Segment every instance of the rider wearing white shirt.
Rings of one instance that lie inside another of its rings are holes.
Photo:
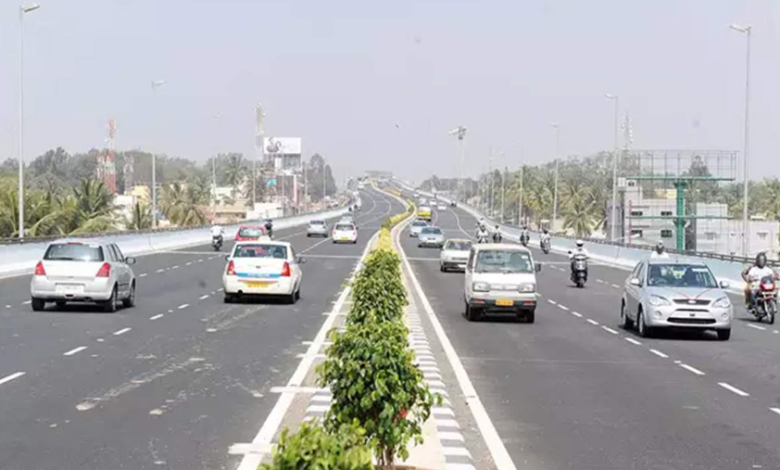
[[[656,246],[656,248],[651,254],[650,258],[653,259],[670,259],[670,255],[666,252],[664,247],[663,242],[659,242]]]
[[[777,278],[777,275],[773,269],[767,265],[767,256],[762,252],[756,256],[755,264],[743,270],[742,275],[743,280],[746,282],[745,291],[745,299],[747,307],[751,307],[755,306],[755,301],[761,279],[768,276],[772,276],[773,278]]]
[[[579,255],[580,256],[584,255],[587,258],[589,258],[589,254],[587,250],[587,249],[584,248],[584,242],[581,240],[577,240],[576,243],[576,250],[574,251],[569,252],[569,260],[574,259],[574,257]]]
[[[224,229],[219,225],[212,225],[211,230],[212,238],[222,238],[224,234]]]

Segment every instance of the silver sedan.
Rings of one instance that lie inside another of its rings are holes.
[[[309,222],[307,229],[307,237],[318,236],[325,237],[329,237],[329,229],[325,221],[321,220],[313,220]]]
[[[718,283],[707,265],[660,260],[642,260],[635,268],[625,283],[624,293],[621,304],[621,319],[624,327],[628,329],[635,325],[640,336],[649,337],[658,329],[715,330],[719,340],[724,341],[730,339],[733,314],[733,307],[728,296],[723,289],[728,286],[725,282]]]
[[[444,242],[444,236],[442,230],[438,227],[423,227],[418,237],[419,242],[418,243],[418,247],[435,247],[439,248],[443,246]]]

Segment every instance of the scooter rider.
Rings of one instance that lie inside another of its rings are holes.
[[[217,224],[215,224],[211,226],[212,244],[214,240],[219,240],[219,244],[222,245],[224,241],[224,228]]]
[[[521,231],[520,238],[521,243],[525,245],[529,242],[530,238],[530,234],[526,226],[523,226]]]
[[[670,258],[669,254],[665,251],[665,248],[663,242],[658,242],[658,243],[655,248],[655,249],[651,254],[650,258],[653,259],[668,259]]]
[[[492,239],[494,243],[501,243],[502,239],[502,236],[500,230],[499,225],[496,225],[492,236]]]
[[[273,223],[271,217],[266,220],[265,226],[266,232],[269,238],[272,238],[273,234]]]
[[[483,243],[488,241],[489,235],[484,225],[480,225],[480,226],[477,231],[477,239],[478,243]]]
[[[548,243],[549,244],[551,240],[551,236],[547,227],[544,227],[540,239],[540,246],[542,246],[546,243]]]
[[[744,289],[746,308],[751,309],[755,307],[757,293],[761,279],[767,276],[771,276],[777,279],[777,275],[773,269],[767,265],[767,258],[765,252],[761,252],[757,254],[754,265],[746,267],[742,272],[742,277],[746,284]]]

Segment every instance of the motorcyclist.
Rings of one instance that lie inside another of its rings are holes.
[[[655,249],[651,254],[650,258],[653,259],[668,259],[670,258],[669,254],[665,251],[664,243],[659,241],[655,248]]]
[[[526,226],[523,226],[520,235],[520,240],[524,245],[527,244],[530,239],[530,234]]]
[[[479,243],[488,241],[489,235],[484,225],[480,225],[480,226],[477,231],[477,239]]]
[[[543,228],[542,233],[540,239],[540,246],[542,246],[546,243],[548,243],[549,244],[551,240],[551,236],[547,227]]]
[[[576,241],[576,249],[569,252],[569,259],[572,260],[577,256],[585,255],[586,260],[589,256],[588,250],[584,248],[584,242],[578,238]]]
[[[268,237],[272,237],[273,235],[273,223],[271,218],[268,218],[265,223],[265,227]]]
[[[492,236],[492,239],[494,243],[501,243],[502,239],[502,235],[500,231],[499,225],[496,225]]]
[[[771,276],[776,279],[777,275],[773,269],[767,265],[767,258],[765,252],[761,252],[757,254],[754,265],[746,267],[742,272],[742,277],[746,284],[744,290],[746,307],[749,309],[756,307],[756,299],[761,279],[767,276]]]
[[[217,224],[213,224],[211,228],[212,242],[214,241],[212,240],[218,239],[221,246],[224,240],[224,231],[223,227]]]

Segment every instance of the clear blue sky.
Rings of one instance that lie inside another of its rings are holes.
[[[622,108],[631,110],[635,148],[669,148],[688,147],[742,149],[745,39],[727,26],[737,21],[753,25],[752,175],[780,174],[777,152],[780,142],[780,58],[776,25],[780,9],[775,0],[658,0],[654,1],[598,0],[453,0],[337,1],[183,0],[41,0],[42,8],[25,16],[27,159],[59,145],[72,152],[105,145],[105,121],[112,116],[117,122],[117,149],[139,148],[201,160],[218,151],[233,150],[253,154],[254,106],[261,101],[266,106],[266,129],[271,135],[303,137],[305,156],[318,151],[331,161],[340,177],[367,169],[388,169],[417,180],[433,172],[448,176],[456,172],[456,144],[446,132],[460,123],[469,127],[467,172],[484,168],[491,145],[499,165],[517,166],[522,159],[535,163],[553,158],[552,120],[561,123],[561,152],[585,154],[612,147],[612,105],[603,98],[605,91],[620,95]],[[16,1],[0,1],[0,159],[16,156],[19,29]],[[149,82],[159,79],[168,81],[154,96]]]

